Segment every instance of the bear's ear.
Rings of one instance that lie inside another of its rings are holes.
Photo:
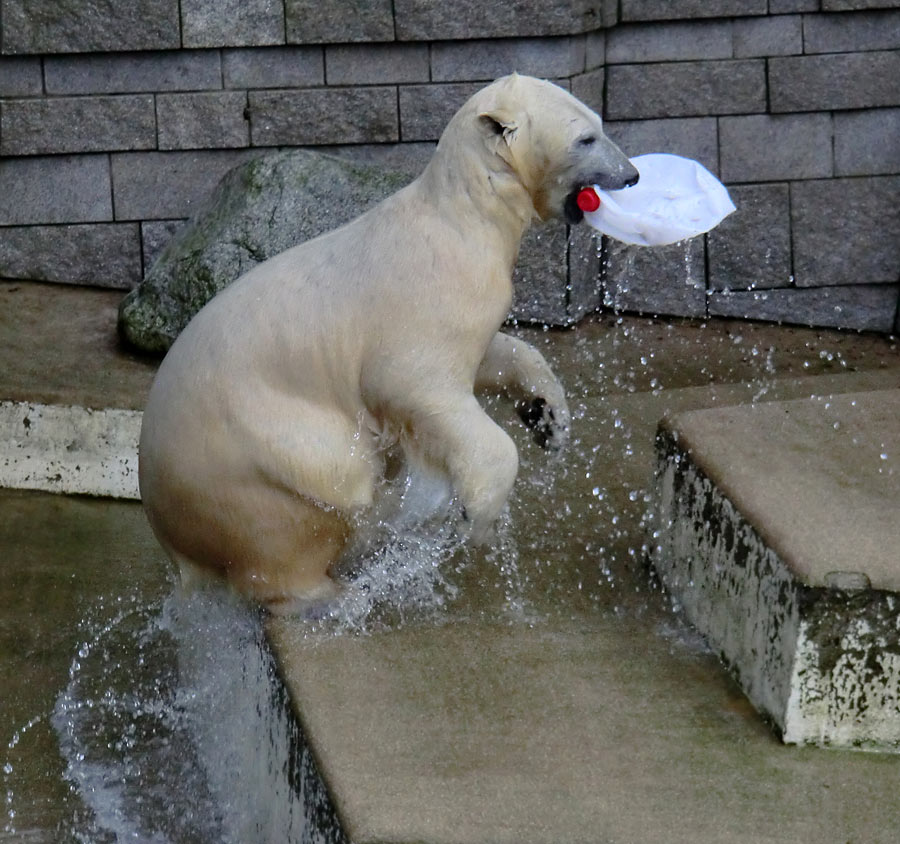
[[[504,109],[495,109],[488,112],[484,112],[479,115],[479,121],[488,137],[501,138],[508,143],[513,139],[518,128],[516,120],[510,112]]]

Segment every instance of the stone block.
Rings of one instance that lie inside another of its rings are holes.
[[[184,47],[260,46],[283,44],[285,40],[285,23],[284,6],[282,0],[181,0],[182,38]]]
[[[306,87],[325,84],[323,47],[290,47],[227,49],[222,52],[222,74],[225,88],[231,89]]]
[[[126,289],[133,287],[141,281],[141,252],[137,224],[84,224],[80,225],[49,225],[0,227],[0,277],[79,284]]]
[[[141,92],[154,92],[212,90],[221,88],[221,63],[218,53],[213,51],[180,50],[160,53],[127,53],[107,55],[49,56],[44,59],[45,83],[47,94],[107,94]]]
[[[294,91],[250,91],[249,96],[249,109],[253,146],[308,145],[351,143],[393,142],[399,140],[396,88],[384,86],[314,89]]]
[[[779,15],[788,13],[805,12],[817,12],[820,8],[820,0],[769,0],[769,15]]]
[[[693,21],[640,24],[622,24],[607,32],[606,59],[608,64],[725,59],[733,58],[731,21]]]
[[[0,111],[0,155],[31,155],[147,149],[156,147],[156,122],[153,97],[149,95],[127,96],[37,98],[5,100]]]
[[[109,160],[106,155],[59,156],[6,159],[0,159],[0,220],[7,225],[20,225],[110,221],[113,217]]]
[[[896,200],[900,193],[900,176],[877,177],[800,182],[791,185],[792,226],[795,278],[800,287],[845,284],[890,283],[900,279],[900,203]]]
[[[437,140],[450,119],[469,97],[483,86],[479,83],[449,83],[436,85],[401,86],[399,93],[400,125],[400,133],[403,141]]]
[[[730,193],[737,209],[707,235],[709,287],[714,290],[748,290],[788,286],[792,278],[789,189],[787,184],[732,186]]]
[[[604,237],[603,288],[603,305],[617,312],[623,311],[654,315],[665,315],[704,318],[706,314],[705,247],[703,237],[663,247],[646,248],[627,245]]]
[[[896,8],[896,0],[821,0],[823,11],[831,11],[838,12],[885,8]]]
[[[784,742],[900,752],[900,569],[897,564],[900,530],[895,508],[900,492],[897,452],[884,445],[895,441],[900,398],[898,389],[686,412],[663,421],[657,437],[656,495],[658,540],[651,559],[667,591],[732,672],[752,704],[771,720]]]
[[[52,3],[41,0],[1,0],[0,10],[3,26],[0,32],[0,53],[76,53],[112,51],[177,49],[181,46],[178,0],[135,0],[125,3],[111,3],[106,0],[58,0]]]
[[[803,38],[804,52],[808,54],[825,53],[854,52],[895,49],[900,48],[900,11],[872,11],[853,14],[822,14],[805,16],[803,24]]]
[[[891,332],[897,305],[898,285],[880,285],[859,285],[810,288],[790,288],[748,291],[714,292],[710,294],[708,303],[709,315],[803,325],[864,331]]]
[[[642,21],[742,16],[753,15],[764,15],[768,13],[767,0],[621,0],[621,20],[626,22],[631,21]]]
[[[118,153],[111,155],[111,168],[115,190],[115,205],[116,219],[120,221],[182,218],[190,216],[211,191],[226,172],[253,154],[249,150],[223,150],[219,151]]]
[[[429,44],[357,44],[329,46],[325,48],[325,60],[328,85],[377,84],[428,82],[430,77]]]
[[[157,96],[158,144],[160,150],[236,148],[249,146],[249,125],[245,116],[247,105],[247,94],[242,91],[206,92],[187,94],[161,94]]]
[[[606,60],[606,42],[607,32],[604,30],[597,31],[588,33],[585,37],[585,70],[591,70],[603,67]]]
[[[726,182],[778,181],[830,177],[833,172],[832,149],[832,122],[830,114],[760,115],[733,117],[722,117],[719,121],[721,179]]]
[[[580,37],[534,38],[521,38],[451,42],[439,42],[431,45],[431,82],[457,82],[475,80],[490,81],[514,71],[543,78],[568,77],[584,70],[585,60],[584,39]]]
[[[803,54],[803,24],[801,15],[780,15],[776,16],[737,19],[733,21],[733,46],[735,58],[764,57]]]
[[[569,227],[568,248],[568,288],[567,319],[569,324],[577,322],[589,314],[600,310],[602,303],[602,235],[586,224]]]
[[[140,410],[101,409],[22,402],[0,401],[0,487],[139,500],[138,469],[138,446],[142,417]]]
[[[43,94],[43,80],[40,57],[0,57],[0,97],[32,96]]]
[[[184,220],[167,220],[163,221],[149,221],[141,223],[141,244],[144,270],[145,274],[150,270],[157,259],[184,223]]]
[[[393,12],[391,0],[350,0],[343,4],[339,12],[329,3],[322,3],[315,0],[285,0],[285,19],[287,42],[291,44],[337,43],[379,41],[393,41],[395,37]]]
[[[603,111],[603,100],[605,77],[605,68],[600,68],[576,75],[571,78],[571,93],[594,111],[601,115]]]
[[[600,3],[595,0],[512,0],[502,4],[484,3],[477,0],[459,0],[453,3],[424,3],[419,0],[394,0],[397,39],[403,41],[465,40],[474,37],[487,38],[568,35],[593,31],[607,25],[615,11],[609,2]]]
[[[665,152],[679,155],[697,160],[715,174],[719,172],[718,131],[716,119],[703,117],[637,121],[604,121],[605,132],[631,157],[647,153]]]
[[[900,173],[900,108],[839,112],[834,115],[835,176],[856,176]]]
[[[770,106],[772,112],[786,112],[874,108],[900,105],[900,51],[889,51],[784,57],[773,57],[768,63]]]
[[[561,325],[569,324],[567,287],[568,283],[567,252],[567,226],[560,222],[553,222],[532,227],[524,236],[513,277],[514,297],[511,316],[521,321]]]
[[[605,112],[609,119],[633,119],[736,114],[766,111],[765,60],[733,60],[617,65],[607,66],[607,106]]]

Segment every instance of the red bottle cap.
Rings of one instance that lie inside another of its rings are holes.
[[[584,212],[594,212],[599,208],[601,203],[600,199],[593,188],[588,187],[581,190],[576,197],[576,205]]]

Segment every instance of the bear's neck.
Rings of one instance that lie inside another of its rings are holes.
[[[535,211],[529,193],[506,163],[498,156],[489,154],[478,137],[460,138],[452,147],[442,141],[419,180],[424,200],[440,205],[444,202],[452,203],[457,209],[468,207],[472,210],[465,217],[482,230],[487,223],[498,228],[505,243],[513,245],[516,255],[522,237],[535,218]]]

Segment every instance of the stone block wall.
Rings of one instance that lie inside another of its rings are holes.
[[[895,0],[514,0],[500,4],[423,0],[77,0],[0,0],[0,276],[129,288],[137,283],[180,222],[192,213],[222,175],[236,163],[272,148],[311,146],[414,170],[422,167],[448,118],[473,90],[512,69],[556,80],[604,115],[608,132],[630,155],[665,150],[698,159],[728,184],[739,210],[711,234],[684,244],[651,251],[604,242],[602,261],[583,229],[546,228],[533,234],[530,252],[546,256],[524,270],[522,317],[568,323],[599,308],[700,317],[719,315],[900,332],[900,3]]]

